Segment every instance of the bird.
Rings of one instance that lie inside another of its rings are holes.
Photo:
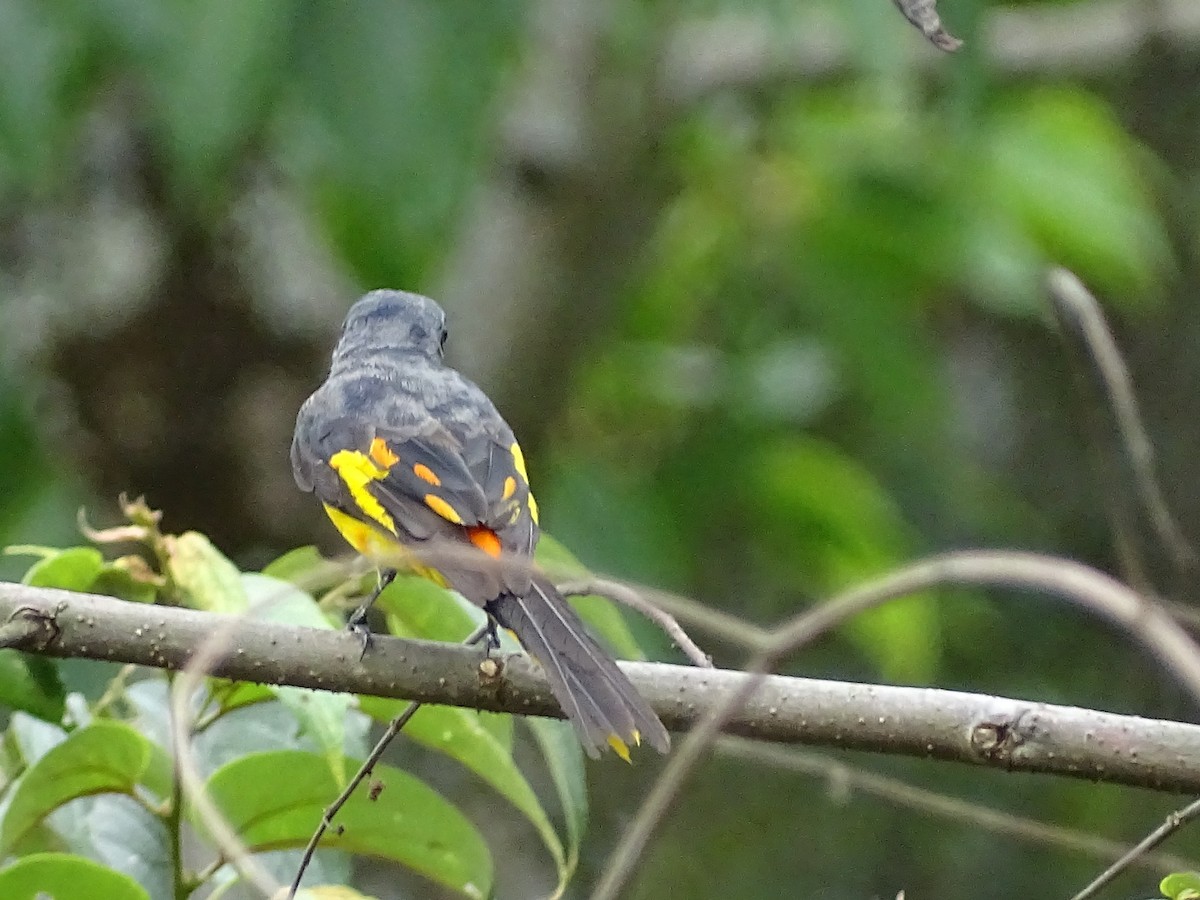
[[[667,754],[671,740],[662,722],[551,581],[531,563],[539,537],[539,508],[530,487],[524,456],[514,432],[481,388],[443,361],[447,333],[445,313],[434,299],[394,289],[366,293],[348,311],[334,349],[328,377],[299,408],[290,456],[298,488],[314,494],[345,541],[379,568],[379,587],[351,619],[352,628],[365,626],[366,607],[403,567],[454,590],[483,609],[488,618],[489,647],[497,645],[495,628],[507,629],[544,671],[548,684],[588,755],[596,759],[606,747],[628,762],[631,746],[644,742]]]

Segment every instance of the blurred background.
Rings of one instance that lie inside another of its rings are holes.
[[[0,543],[77,543],[76,510],[85,504],[94,523],[115,522],[117,493],[145,494],[170,530],[198,529],[245,567],[304,543],[338,547],[317,505],[294,488],[287,455],[296,408],[321,379],[341,314],[365,288],[415,289],[441,299],[450,316],[449,360],[486,387],[523,441],[547,529],[594,569],[680,592],[763,626],[906,560],[944,548],[1023,547],[1081,558],[1185,604],[1196,602],[1193,573],[1174,565],[1139,508],[1095,394],[1079,383],[1041,287],[1047,264],[1069,265],[1100,295],[1131,367],[1170,505],[1189,536],[1200,532],[1195,394],[1200,374],[1200,5],[1188,0],[999,3],[945,0],[941,14],[965,48],[940,55],[883,0],[406,0],[313,4],[289,0],[0,0]],[[1052,896],[1073,892],[1101,868],[1095,860],[923,816],[814,778],[721,758],[704,767],[649,856],[636,896],[883,898]],[[1148,715],[1194,718],[1173,685],[1115,631],[1044,598],[965,592],[915,598],[865,617],[790,663],[796,674],[967,689]],[[981,804],[1134,841],[1176,802],[1143,792],[907,760],[845,758]],[[593,821],[578,886],[588,885],[660,763],[592,765]],[[503,854],[500,896],[547,862],[516,844]],[[1104,897],[1151,896],[1157,878],[1127,874]],[[696,631],[721,666],[744,663],[746,649]],[[1200,857],[1200,836],[1185,832],[1171,849]],[[16,577],[27,562],[8,559],[0,575]]]

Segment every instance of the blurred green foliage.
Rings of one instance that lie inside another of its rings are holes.
[[[1152,130],[1156,113],[1185,131],[1196,51],[1120,56],[1098,77],[1074,78],[1051,57],[1012,78],[988,54],[990,3],[944,0],[943,18],[968,43],[958,57],[930,59],[887,2],[697,2],[597,5],[597,28],[612,38],[608,55],[573,47],[588,86],[640,103],[658,91],[635,81],[672,63],[656,42],[688,24],[731,29],[746,17],[782,37],[833,20],[846,40],[839,63],[811,77],[774,77],[769,47],[761,81],[737,82],[653,115],[651,147],[627,179],[645,185],[649,239],[615,264],[627,274],[610,297],[614,315],[561,368],[570,388],[562,408],[547,409],[531,470],[549,529],[588,566],[687,593],[764,625],[927,551],[997,542],[1053,550],[1116,566],[1101,503],[1050,329],[1040,282],[1049,262],[1069,265],[1107,300],[1132,344],[1174,343],[1141,371],[1160,378],[1145,394],[1190,397],[1198,237],[1195,159],[1165,154]],[[188,327],[157,336],[168,345],[202,334],[211,311],[274,282],[242,256],[230,267],[216,250],[240,245],[239,204],[265,183],[283,194],[347,283],[434,290],[454,260],[476,194],[505,172],[512,131],[524,128],[553,145],[561,123],[510,119],[525,74],[562,24],[550,5],[516,0],[412,0],[310,5],[293,0],[0,0],[0,325],[0,494],[0,544],[75,544],[75,505],[111,510],[113,497],[97,496],[88,454],[105,435],[82,434],[56,406],[64,376],[53,360],[65,334],[115,331],[148,300],[112,274],[163,256],[185,273],[231,270],[252,289],[225,292],[219,279]],[[789,883],[799,895],[1007,896],[1064,892],[1086,877],[1092,862],[1022,848],[830,795],[818,785],[727,767],[691,793],[643,882],[643,897],[683,884],[689,896],[779,896],[777,858],[790,854]],[[949,595],[917,597],[866,616],[793,663],[798,672],[962,687],[1176,716],[1181,702],[1111,632],[1034,599]],[[1013,784],[983,775],[895,764],[903,773],[985,801],[1128,837],[1162,813],[1156,800],[1078,786]],[[556,851],[523,786],[503,789],[562,872],[596,865],[645,785],[603,769],[594,849],[580,848],[578,761],[550,759],[547,778],[567,812],[567,840]],[[199,606],[240,609],[262,585],[223,557],[287,551],[265,527],[257,543],[219,548],[194,531],[178,537],[178,588]],[[102,692],[94,673],[0,656],[6,706],[58,721],[69,691]],[[28,577],[59,584],[62,571],[134,601],[160,590],[129,563],[78,550],[37,561]],[[143,210],[155,242],[120,241],[91,256],[60,236],[109,204]],[[434,589],[413,583],[381,604],[394,630],[444,636],[455,613],[432,617]],[[1172,496],[1191,496],[1194,436],[1177,400],[1153,430],[1182,460]],[[465,764],[510,753],[510,732],[478,718],[448,756]],[[341,754],[336,705],[312,712],[305,751],[332,761]],[[669,650],[643,622],[618,623],[607,613],[615,640]],[[1087,12],[1097,0],[1019,3],[1023,11]],[[313,573],[317,557],[301,553],[260,578]],[[582,121],[588,99],[565,72],[556,83]],[[461,321],[499,316],[486,299],[451,312]],[[728,830],[751,815],[762,843],[732,841]],[[534,197],[545,173],[521,170],[513,181]],[[736,664],[746,651],[713,639],[719,663]],[[300,316],[276,309],[266,328],[285,332]],[[1129,106],[1137,83],[1162,110]],[[335,321],[351,295],[320,297]],[[741,809],[729,801],[729,778],[745,780]],[[284,361],[231,359],[226,365],[258,370]],[[27,565],[5,557],[0,574],[18,578]],[[335,854],[326,871],[344,875],[349,865]],[[586,176],[567,186],[590,198]]]

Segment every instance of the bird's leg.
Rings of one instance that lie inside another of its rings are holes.
[[[490,659],[492,651],[499,650],[501,646],[497,621],[489,614],[487,618],[483,639],[485,658]]]
[[[378,597],[395,578],[397,574],[397,569],[380,569],[378,573],[377,586],[372,592],[350,617],[347,623],[347,628],[359,638],[361,644],[360,659],[364,656],[371,643],[371,635],[367,622],[368,611]]]

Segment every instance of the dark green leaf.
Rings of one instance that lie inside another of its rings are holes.
[[[65,689],[60,678],[57,662],[45,657],[21,653],[15,650],[5,649],[0,651],[0,703],[14,709],[23,710],[49,722],[57,723],[61,721],[65,707]]]
[[[398,862],[469,897],[485,898],[491,894],[493,873],[490,853],[481,835],[463,815],[436,792],[407,773],[388,766],[377,766],[373,778],[385,787],[372,802],[365,790],[356,791],[336,818],[337,827],[326,835],[326,847]],[[325,808],[359,764],[348,760],[342,778],[335,779],[324,758],[300,750],[247,755],[219,769],[207,783],[208,793],[252,852],[305,846]]]
[[[226,712],[243,707],[276,699],[276,695],[269,686],[248,682],[237,682],[224,679],[213,679],[210,683],[210,692],[222,711]]]
[[[572,727],[567,722],[531,716],[525,720],[540,748],[555,787],[565,822],[567,835],[565,879],[569,879],[577,867],[582,840],[587,827],[589,812],[586,777],[582,749]]]
[[[153,603],[157,598],[157,585],[144,579],[118,562],[107,563],[97,577],[91,588],[92,592],[116,597],[137,603]]]

